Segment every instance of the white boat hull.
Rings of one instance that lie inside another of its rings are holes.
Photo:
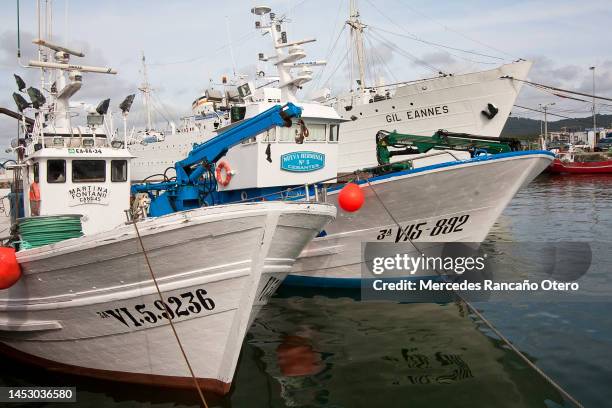
[[[521,88],[522,83],[509,78],[525,79],[533,63],[526,61],[514,63],[503,65],[496,69],[460,75],[441,77],[409,83],[398,88],[390,99],[369,103],[351,95],[340,97],[333,105],[343,119],[350,120],[341,125],[339,155],[339,173],[351,172],[357,169],[376,166],[376,141],[375,136],[379,130],[396,131],[400,133],[430,136],[440,129],[457,132],[488,136],[499,137]],[[491,120],[482,111],[488,109],[488,104],[492,104],[499,110]],[[370,98],[369,92],[365,97]]]
[[[0,294],[0,338],[3,348],[28,360],[61,370],[106,379],[174,386],[192,386],[193,382],[172,331],[132,225],[125,225],[111,231],[17,252],[23,275],[16,285]],[[259,309],[280,284],[304,246],[335,216],[336,208],[326,204],[270,202],[203,208],[138,222],[138,227],[164,300],[174,315],[173,322],[199,384],[209,391],[224,393],[229,391],[244,336]]]
[[[337,219],[325,229],[326,236],[316,238],[307,246],[298,259],[285,283],[295,285],[341,287],[360,287],[363,242],[408,242],[406,232],[410,231],[408,238],[417,244],[424,242],[482,242],[498,217],[519,189],[531,181],[547,167],[554,158],[550,153],[537,151],[533,152],[515,152],[471,160],[445,163],[372,178],[370,183],[361,184],[366,199],[363,207],[355,213],[349,213],[339,209]],[[336,204],[339,190],[328,192],[328,201]],[[445,233],[448,228],[435,228],[438,223],[450,224],[452,218],[454,227]],[[423,232],[416,236],[418,228]],[[403,230],[397,228],[396,220]]]

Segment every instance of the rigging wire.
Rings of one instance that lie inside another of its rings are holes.
[[[374,62],[374,56],[375,50],[373,49],[368,52],[363,53],[365,65],[365,74],[364,72],[365,83],[375,84],[376,68]],[[362,35],[362,38],[366,36]],[[363,83],[362,86],[366,86]]]
[[[415,13],[420,15],[439,25],[446,30],[454,33],[459,35],[468,40],[505,55],[513,59],[518,59],[518,58],[498,48],[492,46],[488,44],[476,39],[469,36],[457,30],[451,28],[441,23],[437,20],[420,11],[400,0],[396,0],[399,4],[400,2],[403,7],[407,8]]]
[[[157,94],[153,93],[151,93],[151,94],[162,111],[161,113],[157,108],[156,104],[153,104],[153,108],[168,122],[170,122],[170,118],[169,120],[168,117],[176,117],[177,115],[166,106],[161,100]]]
[[[347,57],[350,51],[350,47],[345,53],[343,57],[338,60],[338,62],[326,81],[323,83],[323,87],[326,87],[327,85],[333,77],[338,70],[341,65],[347,60]]]
[[[163,62],[147,63],[147,66],[163,66],[184,64],[188,64],[206,58],[210,58],[211,54],[216,54],[235,44],[239,47],[244,45],[254,38],[253,33],[249,31],[248,33],[245,33],[232,43],[227,43],[217,48],[210,53],[183,60],[181,60],[170,62]]]
[[[523,106],[515,104],[514,106],[520,108],[532,111],[541,113],[545,113],[545,112],[546,111],[533,108]],[[566,116],[549,112],[547,112],[548,115],[550,115],[559,117],[567,119],[573,119],[573,118]]]
[[[386,19],[401,30],[408,34],[405,35],[388,31],[388,33],[393,34],[407,38],[433,46],[446,49],[450,49],[456,51],[467,53],[499,60],[504,60],[504,58],[499,57],[473,51],[450,46],[443,44],[423,39],[405,29],[405,27],[398,24],[379,9],[374,3],[369,0],[365,0],[374,8]],[[464,58],[456,55],[449,53],[449,54],[459,58]],[[493,63],[487,62],[478,62],[480,63],[491,64]],[[379,28],[379,30],[384,31],[384,30]],[[470,62],[476,62],[475,60]]]
[[[229,47],[236,46],[234,47],[239,47],[244,45],[254,38],[255,38],[254,32],[250,31],[240,36],[236,41],[230,41],[219,47],[215,49],[212,53],[215,54],[224,50]],[[208,54],[202,55],[195,57],[187,59],[170,62],[166,62],[148,63],[147,66],[164,66],[171,65],[186,64],[194,62],[212,56],[209,52]],[[290,7],[282,14],[282,18],[307,1],[308,0],[303,0]]]
[[[551,86],[530,81],[516,78],[512,77],[507,77],[513,80],[523,82],[536,88],[541,88],[568,93],[576,95],[584,96],[601,100],[612,101],[612,98],[605,97],[581,92],[564,89]],[[586,101],[589,102],[591,101]]]
[[[330,47],[326,55],[325,59],[328,60],[335,49],[338,42],[344,32],[346,25],[342,25],[342,27],[338,34],[338,35],[333,43],[333,45],[332,46],[330,41]],[[326,64],[322,69],[318,70],[317,74],[315,76],[313,84],[313,89],[317,89],[319,84],[321,81],[326,68],[328,68]]]
[[[377,27],[370,26],[370,28],[374,28],[380,31],[386,32],[386,33],[413,40],[419,42],[433,46],[448,49],[455,51],[471,54],[478,56],[495,59],[503,61],[505,60],[503,58],[481,53],[473,51],[467,50],[462,49],[423,39],[411,33],[407,35],[387,30]],[[478,62],[481,63],[486,63],[491,64],[491,62]],[[462,58],[464,57],[456,56]]]
[[[432,65],[410,53],[400,48],[395,44],[385,40],[385,38],[380,36],[381,35],[371,29],[369,35],[371,35],[380,42],[380,43],[388,48],[393,50],[406,58],[410,59],[413,63],[424,66],[433,72],[438,73],[445,73],[437,67]]]
[[[373,58],[377,58],[378,64],[383,67],[383,70],[386,70],[389,75],[393,80],[393,81],[397,82],[398,80],[386,62],[381,55],[377,54],[376,52],[372,52],[369,54],[371,54]],[[378,47],[375,47],[372,40],[369,36],[365,36],[367,42],[371,49],[374,50],[378,49]]]

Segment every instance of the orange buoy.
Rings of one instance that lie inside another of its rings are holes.
[[[20,279],[21,275],[21,269],[19,264],[16,259],[15,252],[14,248],[8,247],[0,247],[0,289],[6,289],[12,286]]]
[[[347,183],[342,189],[339,194],[338,199],[338,203],[342,209],[348,212],[354,212],[360,209],[363,204],[365,199],[363,193],[358,185],[354,183]]]

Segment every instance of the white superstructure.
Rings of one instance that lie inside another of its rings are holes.
[[[379,130],[396,131],[400,133],[430,136],[441,129],[453,132],[499,137],[523,83],[510,78],[525,79],[533,63],[526,61],[519,61],[486,71],[421,80],[399,86],[366,88],[338,96],[330,101],[342,118],[349,120],[343,126],[343,132],[340,141],[340,172],[347,172],[376,165],[375,135]]]

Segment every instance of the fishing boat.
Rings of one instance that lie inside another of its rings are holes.
[[[280,82],[278,86],[257,86],[247,81],[240,86],[244,101],[243,119],[218,130],[218,135],[198,145],[188,152],[186,162],[177,162],[174,171],[176,178],[156,185],[147,183],[136,187],[135,193],[146,192],[152,200],[149,211],[167,213],[181,206],[182,194],[188,195],[182,186],[189,186],[198,180],[206,180],[194,186],[207,205],[263,200],[300,199],[319,195],[338,207],[338,217],[310,243],[295,263],[285,284],[324,286],[353,286],[361,283],[362,242],[447,242],[451,241],[480,242],[517,191],[544,170],[555,156],[545,151],[527,151],[479,152],[475,149],[454,149],[449,145],[414,153],[407,138],[423,137],[416,135],[404,135],[402,141],[379,138],[377,129],[370,138],[373,166],[346,173],[339,164],[343,146],[339,140],[352,138],[343,128],[347,124],[330,105],[300,100],[297,93],[313,76],[312,67],[324,65],[325,61],[302,62],[306,55],[303,45],[315,40],[290,41],[280,26],[283,22],[267,7],[254,7],[251,12],[257,16],[256,27],[269,36],[273,44],[273,54],[262,57],[274,63]],[[301,120],[289,128],[277,126],[255,137],[244,139],[241,134],[250,124],[250,118],[292,103],[302,108]],[[356,185],[366,200],[358,211],[343,209],[337,198],[347,185]],[[388,141],[390,162],[378,162],[382,140]],[[189,167],[198,162],[205,164],[190,176]],[[496,144],[497,137],[480,138],[486,142]],[[223,143],[230,138],[241,142],[231,146]],[[457,134],[454,139],[466,139],[465,134]],[[163,189],[164,195],[155,194]]]
[[[458,151],[447,148],[433,149],[407,157],[397,152],[391,161],[404,160],[402,171],[379,163],[377,133],[385,127],[372,127],[368,138],[369,146],[360,150],[369,154],[365,167],[360,167],[347,173],[342,163],[355,134],[352,121],[344,121],[332,132],[332,123],[327,124],[327,142],[338,141],[338,160],[335,170],[336,178],[326,187],[326,200],[338,206],[338,217],[302,253],[284,284],[316,286],[357,286],[361,284],[362,242],[447,242],[452,241],[481,242],[501,213],[519,189],[530,182],[550,164],[555,156],[548,151],[508,151],[497,154],[476,155],[474,151]],[[326,61],[317,61],[313,64],[296,62],[306,56],[302,45],[315,40],[289,41],[282,27],[283,21],[266,7],[256,7],[251,11],[261,19],[255,23],[257,28],[268,35],[273,44],[274,54],[262,57],[273,62],[278,72],[280,93],[276,88],[260,87],[252,98],[254,103],[272,97],[280,98],[281,104],[287,97],[297,101],[295,84],[303,85],[312,76],[311,65],[323,65]],[[365,198],[363,206],[356,212],[343,210],[338,202],[338,197],[348,180],[360,186]],[[261,153],[270,145],[272,152],[286,140],[265,140],[261,137],[253,141]],[[244,184],[233,186],[233,180],[224,190],[245,188]],[[254,85],[246,83],[245,89],[254,89]],[[497,140],[496,133],[489,141]],[[230,150],[227,157],[235,153]]]
[[[132,154],[127,147],[128,134],[114,131],[109,99],[87,114],[87,125],[77,125],[77,112],[70,108],[69,100],[82,86],[83,72],[115,74],[113,69],[72,64],[69,56],[85,56],[80,52],[37,38],[41,58],[27,65],[42,68],[42,89],[54,89],[45,95],[35,87],[28,87],[29,102],[22,93],[13,94],[18,107],[22,134],[15,144],[17,164],[13,166],[15,207],[22,205],[25,216],[15,220],[14,233],[0,250],[0,349],[15,358],[52,369],[109,380],[182,387],[198,386],[206,391],[224,394],[229,391],[245,334],[259,310],[284,279],[302,248],[335,217],[336,207],[311,201],[291,202],[282,201],[230,204],[211,207],[193,206],[157,218],[137,211],[139,201],[130,209],[130,179]],[[125,122],[133,99],[128,98],[119,106]]]
[[[612,174],[612,159],[606,157],[604,153],[587,153],[567,152],[557,153],[557,156],[548,169],[549,173],[558,174]]]

